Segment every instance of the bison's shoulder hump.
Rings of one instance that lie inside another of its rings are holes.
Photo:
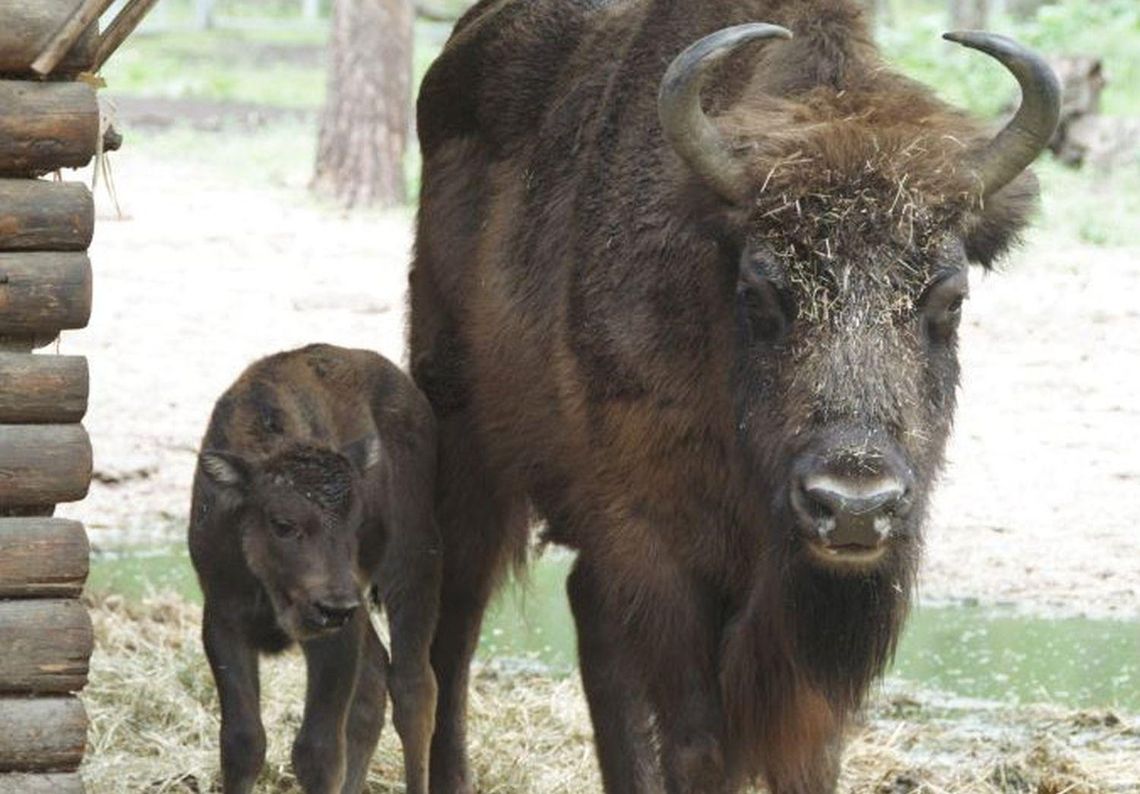
[[[512,140],[530,135],[538,126],[544,108],[549,105],[566,62],[577,47],[593,13],[604,3],[575,0],[493,0],[476,5],[463,19],[422,82],[417,104],[417,129],[425,156],[449,139],[479,135],[491,147],[508,146]]]

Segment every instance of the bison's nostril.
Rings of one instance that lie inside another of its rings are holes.
[[[823,473],[813,473],[804,478],[793,492],[792,505],[801,523],[824,544],[835,547],[874,547],[880,545],[891,532],[892,519],[906,512],[908,487],[900,479],[887,475],[870,478],[852,478]]]
[[[336,604],[317,601],[313,605],[319,621],[323,626],[331,628],[340,627],[348,623],[360,606],[359,602],[336,603]]]

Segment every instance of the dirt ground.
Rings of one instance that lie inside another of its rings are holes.
[[[182,538],[196,450],[214,400],[244,366],[261,355],[314,341],[375,348],[399,362],[402,357],[405,277],[412,243],[411,210],[348,216],[310,201],[303,186],[304,163],[276,183],[244,178],[142,146],[115,154],[114,173],[122,220],[103,189],[98,194],[98,224],[91,255],[95,272],[95,303],[89,329],[64,334],[58,352],[88,355],[93,377],[88,426],[95,448],[96,476],[87,501],[58,510],[86,521],[95,546]],[[1140,248],[1094,248],[1046,231],[1035,233],[1003,274],[975,273],[962,336],[963,388],[946,474],[933,511],[921,592],[928,601],[965,600],[1013,605],[1034,612],[1140,617],[1140,542],[1135,513],[1140,504],[1140,405],[1136,400],[1140,378]]]

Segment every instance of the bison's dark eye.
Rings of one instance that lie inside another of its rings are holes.
[[[747,269],[741,275],[738,285],[738,300],[744,313],[750,336],[753,341],[770,342],[776,341],[785,335],[794,318],[795,308],[790,296],[783,292],[768,278]]]
[[[968,285],[967,270],[963,268],[942,276],[929,285],[924,292],[920,302],[921,314],[925,330],[931,339],[937,341],[944,341],[952,336],[959,323],[964,302],[968,296]]]
[[[282,519],[272,519],[270,523],[273,533],[277,538],[284,539],[290,539],[296,537],[300,534],[300,529],[295,523]]]

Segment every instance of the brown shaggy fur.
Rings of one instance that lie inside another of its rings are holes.
[[[545,519],[547,537],[580,552],[568,586],[578,630],[580,658],[607,792],[728,792],[759,775],[777,792],[828,792],[836,785],[843,726],[893,652],[919,558],[923,517],[952,419],[958,372],[955,331],[968,260],[988,266],[1016,239],[1033,203],[1036,187],[1026,175],[983,202],[965,154],[987,139],[980,125],[882,64],[856,2],[845,0],[483,0],[467,13],[423,83],[417,108],[424,169],[415,265],[410,279],[412,372],[440,416],[441,470],[437,504],[445,548],[444,592],[432,660],[441,685],[431,784],[439,794],[472,790],[464,749],[467,668],[484,606],[505,567],[522,553],[530,511]],[[705,187],[665,142],[657,117],[657,89],[667,65],[687,45],[715,30],[752,20],[785,25],[796,38],[748,47],[726,60],[705,88],[704,106],[753,178],[749,201],[733,207]],[[801,468],[821,461],[840,471],[906,470],[913,478],[911,512],[896,520],[888,550],[874,567],[840,571],[813,560],[788,501]]]
[[[396,728],[404,745],[408,791],[426,794],[427,758],[435,705],[435,685],[427,653],[436,620],[440,571],[439,538],[431,503],[436,463],[435,420],[425,398],[399,369],[378,354],[319,344],[266,357],[250,366],[217,402],[205,436],[194,488],[189,535],[190,554],[204,594],[203,641],[218,690],[222,716],[220,746],[225,791],[250,792],[263,764],[266,746],[259,705],[258,657],[299,642],[306,656],[308,679],[304,718],[293,748],[294,771],[305,792],[360,792],[382,726],[387,696],[391,693]],[[392,659],[371,625],[363,592],[374,596],[388,612]]]

